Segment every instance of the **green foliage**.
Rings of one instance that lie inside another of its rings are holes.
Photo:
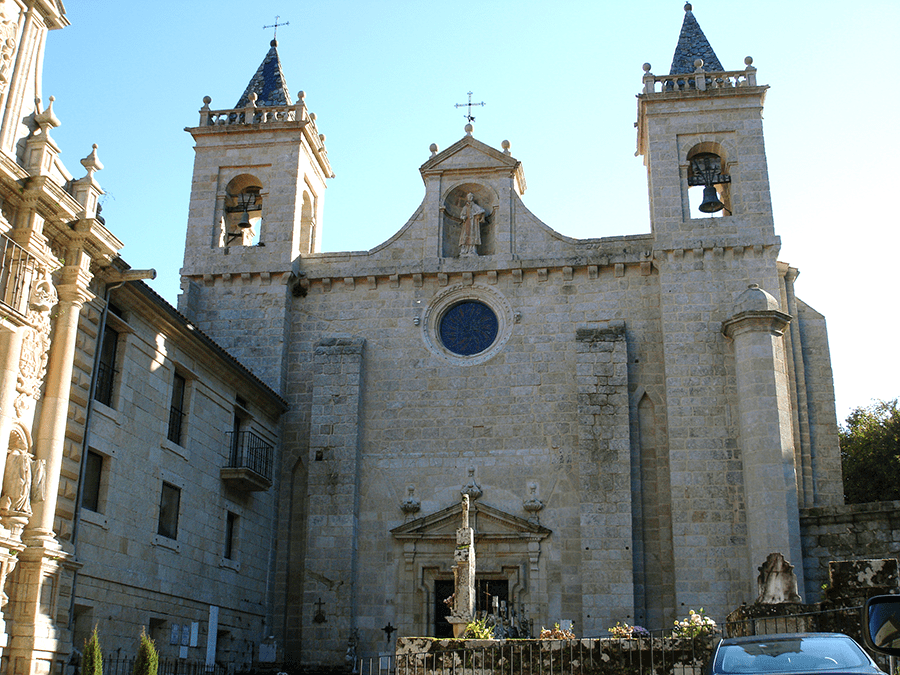
[[[159,658],[158,653],[153,642],[147,635],[144,629],[142,628],[139,647],[134,667],[134,675],[157,675]]]
[[[854,409],[839,430],[845,499],[848,504],[900,499],[900,412],[897,399],[889,401],[874,401],[871,405]]]
[[[82,658],[81,675],[102,675],[103,664],[102,659],[102,653],[96,624],[90,638],[86,641]]]
[[[487,625],[488,617],[482,617],[484,618],[474,620],[467,624],[466,629],[464,634],[464,638],[471,639],[494,639],[494,631],[493,626]]]

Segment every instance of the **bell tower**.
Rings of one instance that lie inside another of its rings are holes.
[[[651,225],[657,244],[672,248],[694,249],[699,238],[720,242],[724,245],[751,235],[770,240],[774,237],[770,194],[762,127],[762,110],[767,86],[758,86],[752,58],[746,57],[744,70],[725,71],[687,4],[682,29],[668,75],[653,75],[650,63],[644,64],[643,91],[638,97],[638,154],[643,156],[648,173]]]
[[[801,590],[803,582],[796,469],[802,440],[793,431],[793,417],[801,413],[793,407],[785,335],[796,318],[783,311],[783,281],[777,260],[781,240],[775,235],[763,134],[762,113],[767,86],[757,84],[757,72],[748,56],[741,71],[724,69],[687,3],[678,42],[668,75],[655,75],[645,63],[642,92],[638,95],[637,148],[647,167],[654,267],[658,274],[661,324],[673,328],[662,333],[666,387],[664,411],[671,484],[685,487],[671,493],[673,575],[665,580],[675,591],[675,606],[702,604],[711,612],[722,612],[754,595],[751,583],[769,553],[780,552],[794,565]],[[649,595],[639,599],[649,614],[666,611]],[[709,522],[708,513],[732,513],[735,522],[726,524]],[[718,607],[703,600],[721,589],[728,600]],[[729,486],[706,487],[731,470]],[[645,586],[652,581],[653,560],[644,562]],[[717,570],[704,578],[693,573],[698,568]],[[671,545],[644,541],[645,550]]]
[[[210,98],[205,96],[198,126],[186,129],[195,139],[195,158],[178,309],[278,392],[283,389],[280,345],[284,345],[284,316],[288,306],[287,282],[295,259],[319,250],[326,179],[333,177],[324,142],[326,137],[317,131],[316,116],[307,110],[303,91],[294,103],[285,82],[275,39],[269,51],[234,108],[213,111]],[[249,317],[247,307],[259,310]]]

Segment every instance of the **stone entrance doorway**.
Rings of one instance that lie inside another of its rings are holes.
[[[450,609],[443,601],[454,593],[454,584],[452,579],[434,579],[434,597],[435,605],[434,610],[435,624],[433,628],[433,637],[444,638],[453,638],[452,626],[445,618],[450,615]],[[509,602],[509,579],[498,579],[476,578],[476,611],[491,611],[494,596],[501,601]]]

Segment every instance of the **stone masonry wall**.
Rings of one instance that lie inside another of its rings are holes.
[[[834,560],[851,560],[893,558],[900,558],[900,500],[859,504],[853,504],[802,509],[800,522],[804,554],[804,569],[806,581],[806,594],[802,599],[807,603],[821,601],[824,597],[822,585],[829,582],[828,563]]]

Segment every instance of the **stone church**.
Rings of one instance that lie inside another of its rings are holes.
[[[778,260],[761,124],[766,88],[748,56],[740,70],[724,69],[687,5],[671,68],[660,76],[646,63],[638,97],[637,148],[647,169],[651,232],[593,239],[566,238],[527,209],[525,169],[506,141],[490,146],[469,125],[456,144],[422,154],[423,197],[389,240],[369,251],[322,253],[326,184],[334,176],[324,141],[302,95],[291,97],[275,42],[234,108],[213,109],[206,98],[192,133],[196,153],[177,311],[142,282],[154,271],[130,269],[99,210],[98,148],[87,149],[77,178],[64,164],[51,133],[61,124],[40,87],[47,32],[69,25],[60,0],[0,0],[0,436],[8,446],[0,458],[0,674],[39,675],[62,672],[95,624],[109,653],[127,654],[144,626],[166,657],[244,671],[262,662],[344,665],[347,648],[364,657],[388,650],[391,635],[446,634],[454,548],[465,494],[475,535],[478,606],[499,597],[536,628],[570,620],[581,637],[598,637],[619,620],[657,630],[700,605],[716,618],[756,596],[757,568],[776,550],[794,564],[804,599],[815,599],[831,531],[845,531],[837,428],[824,318],[794,295],[797,270]]]
[[[652,232],[593,239],[566,238],[527,208],[525,168],[504,140],[497,148],[478,139],[472,127],[448,149],[431,148],[420,168],[425,196],[391,238],[369,251],[321,252],[326,186],[334,174],[315,117],[288,90],[275,42],[235,108],[213,110],[207,98],[192,134],[196,155],[178,310],[284,398],[273,616],[286,653],[309,663],[340,663],[350,640],[360,652],[373,653],[385,646],[385,626],[407,634],[444,634],[443,600],[452,590],[452,553],[463,493],[472,501],[480,595],[500,596],[539,626],[572,619],[580,636],[601,636],[619,620],[660,629],[692,607],[719,617],[754,596],[757,567],[775,550],[794,563],[804,592],[799,509],[843,503],[832,381],[824,318],[794,295],[795,269],[778,260],[780,241],[773,222],[762,121],[765,90],[749,57],[737,71],[723,68],[688,6],[671,67],[663,76],[646,64],[638,98],[637,150],[646,165]]]

